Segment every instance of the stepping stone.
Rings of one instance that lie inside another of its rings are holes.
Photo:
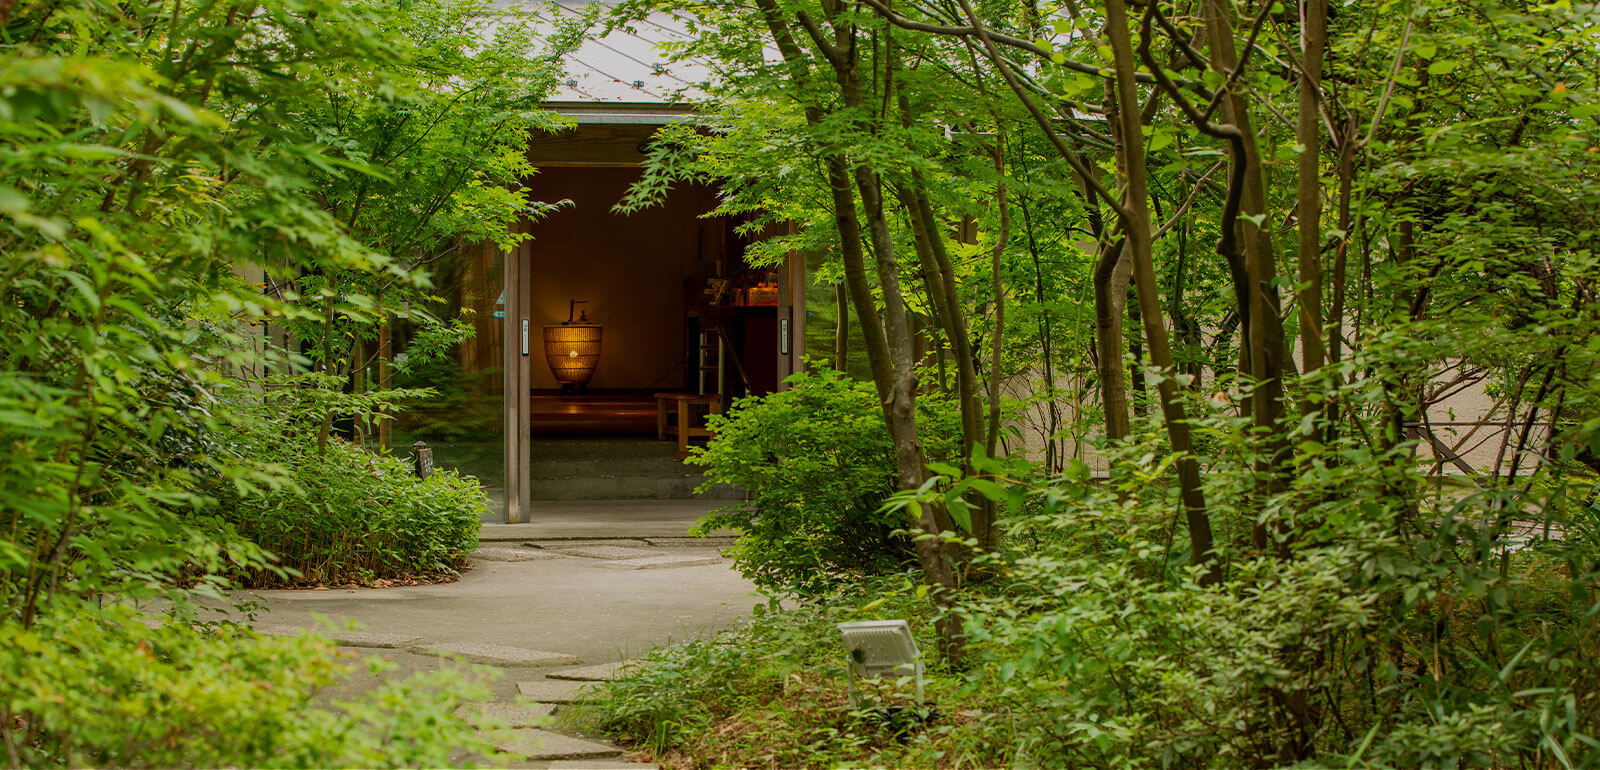
[[[505,667],[539,667],[576,665],[583,663],[582,659],[572,655],[491,644],[469,643],[452,643],[413,647],[412,651],[424,654],[459,657],[469,662]]]
[[[630,762],[600,759],[590,760],[559,760],[552,762],[548,765],[549,770],[653,770],[659,766],[651,763]]]
[[[484,728],[492,721],[511,728],[525,728],[542,727],[548,724],[555,709],[555,705],[542,703],[528,704],[491,702],[467,704],[456,711],[474,727]]]
[[[566,540],[524,541],[521,545],[531,548],[554,550],[595,547],[641,547],[647,545],[648,541],[640,538],[615,538],[617,539],[594,540]]]
[[[542,729],[518,729],[507,735],[494,735],[497,746],[500,750],[527,760],[550,760],[619,757],[623,751],[616,746],[568,736]]]
[[[656,550],[649,548],[626,547],[611,545],[592,546],[573,548],[562,548],[561,552],[570,555],[596,559],[615,560],[645,558],[659,555]]]
[[[547,680],[517,681],[518,691],[527,699],[535,702],[559,704],[572,703],[585,699],[587,694],[584,690],[586,682]]]
[[[708,549],[720,549],[736,545],[737,538],[710,536],[704,537],[649,538],[645,541],[655,547],[701,548]]]
[[[646,557],[602,562],[603,566],[616,569],[631,570],[658,569],[712,565],[720,564],[724,561],[719,557],[709,557],[661,555]]]
[[[370,632],[347,631],[325,634],[330,639],[342,646],[385,649],[404,649],[423,644],[425,640],[421,637],[410,635]]]
[[[526,548],[504,547],[485,547],[479,549],[471,554],[471,558],[483,561],[506,562],[516,562],[562,558],[560,554],[547,551]]]
[[[306,632],[302,629],[290,626],[274,625],[260,625],[252,627],[254,631],[262,636],[279,637],[296,637]]]
[[[582,681],[609,681],[615,678],[618,672],[636,664],[636,661],[619,661],[621,662],[602,664],[572,669],[567,669],[546,674],[547,679]]]

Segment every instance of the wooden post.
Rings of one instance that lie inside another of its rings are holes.
[[[804,359],[806,296],[807,285],[805,255],[790,249],[779,273],[778,308],[779,333],[778,390],[788,390],[786,380],[791,375],[802,370]],[[791,235],[795,232],[795,225],[790,222],[785,230]]]
[[[523,243],[506,254],[504,264],[505,315],[503,329],[505,485],[505,519],[508,524],[525,523],[529,520],[527,479],[530,471],[529,432],[531,428],[529,410],[529,390],[531,379],[529,360],[532,333],[527,308],[530,284],[527,272],[530,245]]]
[[[378,328],[378,341],[376,382],[372,384],[374,390],[384,390],[389,388],[389,366],[392,355],[392,345],[390,321],[386,313]],[[377,414],[377,441],[380,451],[390,449],[392,440],[391,429],[392,420],[389,415]]]

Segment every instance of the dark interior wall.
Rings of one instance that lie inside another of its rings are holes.
[[[547,202],[568,199],[572,203],[532,225],[530,331],[532,385],[536,390],[558,387],[542,355],[542,327],[566,320],[570,299],[589,300],[581,308],[604,327],[601,358],[589,387],[593,389],[684,389],[686,348],[684,280],[698,273],[710,274],[722,236],[718,222],[699,218],[715,204],[711,190],[699,187],[676,189],[663,204],[627,216],[613,214],[610,210],[640,173],[637,168],[557,167],[543,169],[530,182],[533,198]]]

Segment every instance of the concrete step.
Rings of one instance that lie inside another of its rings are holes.
[[[533,478],[529,480],[529,495],[532,500],[575,500],[686,499],[703,497],[718,500],[743,498],[742,493],[732,487],[720,486],[705,495],[695,495],[694,490],[704,481],[697,475],[680,475],[670,476],[646,475],[582,475],[552,478]]]
[[[699,478],[702,474],[698,466],[685,465],[670,455],[666,457],[631,457],[536,459],[530,463],[531,478],[559,478],[577,476],[682,476]]]
[[[575,439],[535,439],[530,442],[530,455],[535,463],[545,460],[565,460],[591,458],[674,458],[676,451],[675,442],[670,440],[660,441],[652,439]]]
[[[715,500],[740,499],[743,493],[730,487],[720,487],[702,496],[694,492],[705,480],[698,466],[685,465],[675,457],[675,442],[646,439],[580,439],[538,439],[531,443],[530,500],[667,500],[703,497]]]

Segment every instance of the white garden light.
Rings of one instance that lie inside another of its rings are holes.
[[[854,683],[856,678],[878,678],[886,675],[914,677],[918,703],[923,701],[923,677],[924,665],[908,624],[905,620],[851,621],[838,625],[846,651],[849,690],[852,706],[856,705],[856,696]]]

